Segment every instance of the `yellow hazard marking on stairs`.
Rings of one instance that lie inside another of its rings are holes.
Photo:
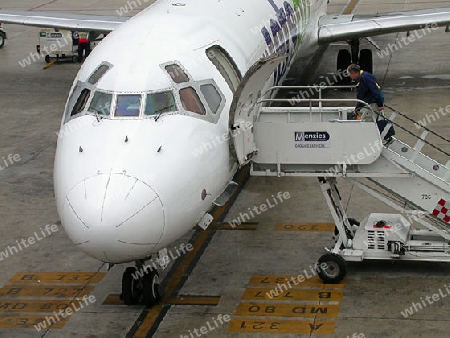
[[[291,232],[289,231],[300,232],[304,231],[317,232],[333,232],[335,228],[335,224],[331,223],[276,223],[275,226],[275,231],[284,231]]]

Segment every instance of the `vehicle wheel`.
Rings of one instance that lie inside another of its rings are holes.
[[[325,284],[337,284],[346,276],[347,272],[347,265],[345,260],[340,256],[336,254],[332,253],[327,253],[320,257],[318,261],[317,271],[319,276]],[[326,264],[326,266],[322,265]]]
[[[359,62],[361,69],[370,73],[373,73],[373,59],[372,50],[368,49],[362,49],[360,52],[360,62]]]
[[[126,305],[133,305],[138,303],[140,294],[139,287],[138,288],[139,281],[132,276],[136,273],[136,267],[127,267],[123,275],[122,282],[122,291],[121,298]]]
[[[50,63],[50,56],[48,55],[45,56],[45,61],[46,63]]]
[[[74,55],[73,57],[72,55],[72,61],[73,63],[77,63],[78,61],[78,56]]]
[[[143,283],[142,300],[144,304],[148,306],[152,306],[158,302],[161,298],[159,287],[159,276],[157,271],[153,270],[144,275],[143,279]]]
[[[6,37],[4,33],[2,32],[0,32],[0,48],[2,48],[4,46]]]

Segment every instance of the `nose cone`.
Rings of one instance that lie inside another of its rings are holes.
[[[61,217],[62,222],[69,237],[82,250],[96,259],[112,263],[121,263],[144,258],[152,253],[162,236],[165,223],[163,205],[157,193],[148,185],[137,178],[122,174],[99,174],[92,177],[87,178],[76,185],[69,191],[66,197]]]

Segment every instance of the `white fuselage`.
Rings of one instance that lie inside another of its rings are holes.
[[[228,140],[229,110],[233,97],[232,87],[212,61],[213,51],[221,50],[230,59],[239,78],[259,59],[270,54],[289,52],[291,56],[265,84],[261,84],[261,90],[280,82],[295,59],[307,59],[315,48],[318,17],[326,11],[326,0],[308,1],[286,1],[278,0],[214,1],[192,0],[183,3],[161,0],[128,21],[106,37],[85,62],[74,82],[59,135],[54,169],[55,191],[58,211],[67,234],[78,247],[93,257],[109,263],[122,263],[146,258],[178,239],[193,227],[212,206],[212,201],[221,193],[236,171],[237,164],[230,156]],[[169,111],[155,110],[145,116],[161,92],[174,100]],[[108,98],[106,112],[95,108],[103,98]],[[91,75],[103,64],[108,70],[96,77]],[[204,106],[204,116],[192,111],[192,106]],[[168,70],[172,64],[181,72]],[[194,89],[198,96],[197,101],[191,94]],[[103,95],[98,101],[95,96],[97,92]],[[120,112],[125,101],[125,114]]]

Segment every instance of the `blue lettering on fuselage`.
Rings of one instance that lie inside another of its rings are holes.
[[[290,54],[291,47],[291,40],[292,42],[292,50],[296,50],[299,40],[298,35],[299,33],[296,20],[294,16],[295,15],[294,10],[288,1],[284,2],[284,8],[279,8],[274,2],[274,0],[267,0],[274,10],[276,17],[269,20],[271,26],[262,28],[261,31],[268,48],[269,54],[276,53],[280,55],[289,54],[291,55],[285,61],[278,66],[274,73],[274,86],[278,85],[281,79],[286,73],[288,65],[292,60],[294,53]],[[288,32],[290,36],[284,37],[283,31]],[[272,32],[273,40],[269,32]]]
[[[268,1],[272,7],[273,7],[276,12],[278,11],[278,7],[277,6],[274,2],[274,0],[268,0]]]

